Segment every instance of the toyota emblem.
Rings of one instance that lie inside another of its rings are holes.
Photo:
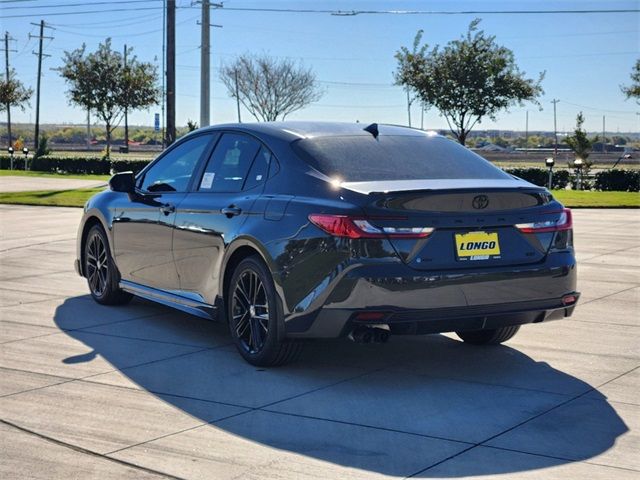
[[[472,204],[473,208],[478,209],[485,209],[489,204],[489,200],[488,196],[484,195],[478,195],[473,198]]]

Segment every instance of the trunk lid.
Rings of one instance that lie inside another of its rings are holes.
[[[359,182],[343,183],[342,187],[362,194],[362,207],[368,222],[380,228],[391,227],[400,228],[433,227],[433,232],[426,238],[402,238],[389,236],[390,241],[398,254],[407,265],[418,270],[448,269],[527,264],[539,262],[546,258],[554,233],[528,234],[521,233],[514,225],[535,222],[543,215],[563,209],[547,190],[516,178],[510,179],[484,180],[407,180],[376,182]]]

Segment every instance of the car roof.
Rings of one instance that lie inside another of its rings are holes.
[[[212,130],[234,129],[251,133],[267,135],[287,141],[293,141],[299,139],[333,136],[368,136],[372,134],[364,130],[369,124],[363,123],[356,123],[305,121],[284,121],[282,122],[236,123],[220,124],[208,128]],[[434,133],[408,127],[383,124],[378,124],[379,136],[415,136],[434,135]]]

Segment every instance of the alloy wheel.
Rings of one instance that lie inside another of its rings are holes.
[[[239,277],[234,290],[232,300],[232,312],[233,318],[232,327],[243,348],[249,353],[255,354],[261,351],[266,341],[269,328],[269,308],[266,289],[258,274],[252,270],[245,270]]]
[[[105,293],[107,286],[109,271],[107,250],[104,242],[101,236],[96,233],[90,239],[87,245],[86,251],[87,265],[87,274],[88,282],[92,292],[96,296],[100,297]]]

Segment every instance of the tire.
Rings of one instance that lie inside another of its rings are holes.
[[[105,305],[121,305],[131,301],[132,295],[118,288],[118,274],[117,269],[110,252],[108,240],[103,228],[98,225],[94,225],[89,231],[86,237],[84,248],[84,270],[91,295],[96,302]]]
[[[227,316],[232,337],[240,354],[249,363],[256,366],[265,367],[282,365],[293,361],[301,352],[301,343],[284,339],[281,331],[282,313],[271,274],[260,258],[256,256],[250,256],[241,261],[234,270],[226,296]]]
[[[520,325],[513,326],[508,326],[495,329],[491,329],[472,331],[460,331],[455,333],[466,343],[477,345],[495,345],[500,344],[512,338],[520,329]]]

